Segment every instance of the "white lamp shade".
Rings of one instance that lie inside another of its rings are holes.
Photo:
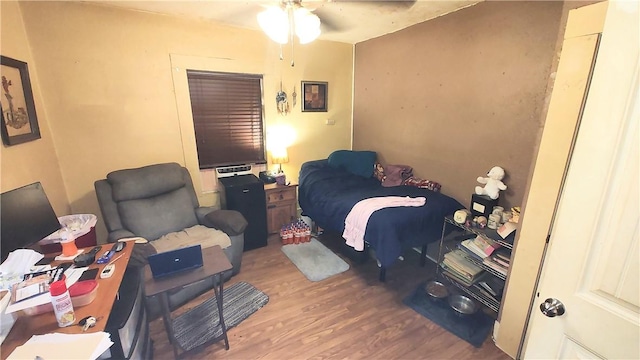
[[[287,149],[288,148],[277,148],[272,150],[272,163],[277,164],[287,163],[289,160]]]
[[[301,44],[305,44],[310,42],[316,39],[321,33],[320,28],[320,21],[318,17],[314,14],[304,8],[297,8],[294,13],[295,30],[296,34],[299,38]]]
[[[257,19],[260,26],[270,39],[280,44],[285,44],[288,42],[290,21],[288,13],[285,9],[274,7],[270,7],[257,15]],[[298,37],[301,44],[306,44],[316,39],[320,34],[320,19],[308,10],[302,7],[293,10],[293,24],[295,28],[295,33]]]
[[[288,41],[288,32],[289,22],[287,13],[280,8],[270,7],[257,15],[257,19],[260,26],[267,35],[274,41],[280,44],[286,44]]]

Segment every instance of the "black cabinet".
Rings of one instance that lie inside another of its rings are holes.
[[[144,300],[143,279],[139,268],[128,265],[120,286],[104,331],[109,333],[114,345],[99,357],[99,359],[149,359],[153,357],[153,345],[150,337],[149,328]]]
[[[267,245],[267,228],[266,205],[264,183],[254,175],[251,174],[247,175],[238,175],[219,179],[220,200],[222,209],[226,209],[239,211],[246,219],[248,224],[244,234],[244,249],[245,251],[265,246]]]

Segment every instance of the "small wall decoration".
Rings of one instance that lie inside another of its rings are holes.
[[[287,98],[287,94],[283,91],[282,86],[282,81],[280,84],[280,89],[277,94],[276,97],[277,106],[278,114],[285,115],[289,112],[289,106]]]
[[[293,106],[295,106],[297,103],[297,93],[295,87],[295,86],[294,84],[292,95]]]
[[[0,109],[2,121],[0,128],[3,142],[7,145],[14,145],[41,138],[38,124],[28,70],[27,63],[4,56],[0,56],[0,71],[2,88],[0,96]]]
[[[302,90],[303,94],[302,111],[305,112],[327,112],[328,88],[328,82],[320,82],[302,81]]]

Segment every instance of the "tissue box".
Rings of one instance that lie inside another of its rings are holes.
[[[275,179],[277,184],[280,185],[285,185],[286,183],[286,177],[284,173],[279,173],[275,175]]]

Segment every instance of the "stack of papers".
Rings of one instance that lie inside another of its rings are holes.
[[[492,254],[495,250],[501,247],[502,246],[498,243],[492,240],[490,240],[481,236],[478,236],[473,240],[473,244],[477,246],[477,248],[481,250],[488,256]]]
[[[22,281],[22,276],[26,273],[30,272],[30,268],[45,256],[31,249],[17,249],[9,254],[6,260],[0,264],[0,272],[2,275],[2,283],[0,283],[0,289],[9,289],[9,287],[15,283]]]
[[[2,343],[12,328],[15,322],[15,319],[13,315],[4,313],[6,308],[10,301],[11,296],[10,292],[5,290],[1,290],[0,293],[0,344]]]
[[[461,249],[456,249],[444,255],[443,266],[444,264],[447,268],[456,272],[460,275],[472,280],[484,270],[482,268],[476,265],[467,259],[467,255]]]
[[[470,286],[481,278],[484,274],[484,270],[480,267],[469,260],[469,255],[460,249],[456,249],[446,254],[445,253],[441,266],[445,271],[445,275],[449,275],[466,286]]]
[[[108,333],[104,332],[98,332],[86,334],[72,334],[54,333],[42,335],[34,335],[24,344],[18,347],[9,355],[8,360],[15,359],[36,359],[40,358],[48,360],[53,359],[88,359],[92,360],[96,359],[113,344]]]
[[[14,312],[49,303],[52,300],[48,291],[21,301],[16,302],[12,300],[4,312],[8,314]],[[84,267],[80,268],[71,268],[67,269],[64,273],[66,277],[65,281],[67,288],[76,283],[82,274],[89,267]]]
[[[489,256],[485,253],[484,249],[481,249],[472,239],[468,239],[461,242],[460,246],[463,250],[467,251],[481,261],[485,258]]]
[[[491,258],[488,257],[483,260],[483,264],[488,267],[489,267],[499,273],[506,277],[508,272],[508,267],[506,267],[500,264]]]

